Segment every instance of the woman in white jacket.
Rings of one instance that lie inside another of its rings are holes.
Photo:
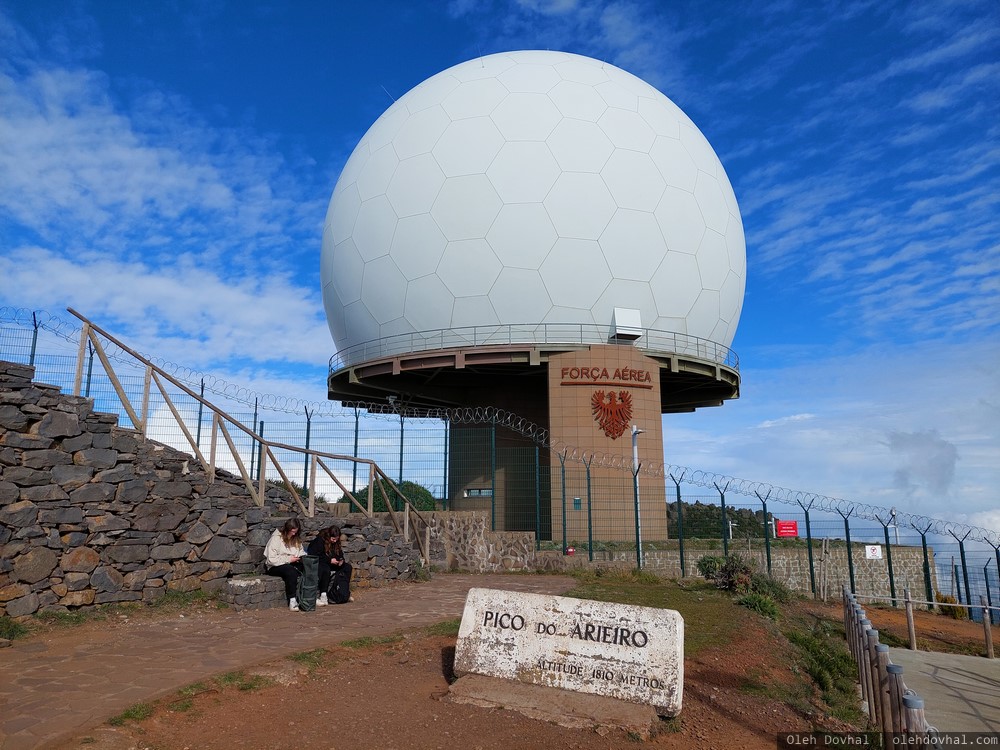
[[[305,554],[301,540],[301,525],[297,518],[289,518],[280,529],[275,529],[267,543],[264,552],[266,573],[283,579],[290,610],[298,612],[298,603],[296,599],[297,582],[302,571],[300,557]]]

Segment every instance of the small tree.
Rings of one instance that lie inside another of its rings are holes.
[[[432,511],[436,509],[436,502],[430,491],[420,484],[408,480],[397,485],[400,491],[414,508],[421,511]],[[373,512],[388,512],[383,496],[388,497],[394,509],[400,509],[402,502],[387,481],[378,478],[373,485]],[[367,501],[367,486],[358,488],[353,494],[359,503],[366,507]],[[350,502],[348,496],[344,495],[337,502]]]

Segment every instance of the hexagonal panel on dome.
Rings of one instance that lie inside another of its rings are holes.
[[[729,256],[724,237],[715,231],[708,229],[702,239],[697,256],[698,264],[702,286],[706,289],[720,290],[730,271]]]
[[[620,149],[616,149],[602,170],[601,174],[619,208],[625,208],[651,212],[656,208],[665,187],[665,182],[649,155],[642,153]]]
[[[451,241],[446,248],[437,272],[438,276],[456,298],[470,296],[487,294],[502,269],[502,265],[485,239]]]
[[[542,141],[546,139],[558,123],[562,116],[550,98],[544,94],[532,93],[515,93],[507,96],[493,112],[491,118],[507,141]]]
[[[592,174],[563,172],[543,202],[560,237],[583,239],[598,239],[606,227],[616,209],[616,205],[601,176]]]
[[[744,297],[744,280],[731,270],[721,288],[720,301],[720,315],[723,320],[732,322],[738,320],[741,310]]]
[[[401,273],[410,281],[435,272],[447,245],[447,241],[437,224],[429,214],[420,214],[399,219],[390,250],[390,255]]]
[[[557,234],[543,205],[539,203],[513,203],[504,205],[488,233],[486,238],[503,266],[531,269],[538,269],[557,238]]]
[[[402,316],[407,283],[406,279],[389,256],[384,256],[366,264],[361,289],[361,300],[380,325]]]
[[[596,122],[607,109],[607,105],[603,98],[590,86],[572,81],[563,81],[558,84],[548,93],[549,97],[556,105],[562,116],[592,122]]]
[[[621,148],[648,153],[654,142],[656,135],[650,127],[637,112],[616,108],[609,108],[599,120],[598,124],[617,148]]]
[[[339,295],[329,290],[324,285],[323,290],[323,299],[325,312],[331,332],[336,340],[343,340],[346,336],[346,324],[343,304],[340,299]]]
[[[551,300],[554,305],[570,308],[590,308],[605,290],[612,277],[599,243],[593,240],[562,238],[557,241],[541,266],[540,275]]]
[[[332,283],[334,288],[344,305],[359,300],[365,264],[352,239],[348,239],[336,246],[332,253]]]
[[[379,118],[374,125],[365,135],[363,141],[367,143],[367,148],[371,154],[392,142],[409,118],[411,114],[403,104],[397,101],[390,106]]]
[[[721,233],[725,232],[729,221],[730,215],[723,193],[716,178],[712,175],[699,171],[694,193],[707,227]]]
[[[705,228],[698,204],[693,194],[676,188],[667,187],[654,213],[668,247],[672,251],[694,254],[698,250]]]
[[[655,98],[641,97],[638,101],[638,113],[642,118],[652,129],[657,136],[675,139],[679,139],[679,123],[676,113],[676,108],[668,106],[663,97]]]
[[[484,238],[500,210],[502,202],[485,173],[447,179],[441,189],[431,210],[431,214],[448,240]]]
[[[562,79],[568,81],[585,84],[591,88],[610,79],[601,61],[574,55],[573,59],[557,62],[553,65]]]
[[[553,306],[542,320],[543,323],[558,324],[560,329],[565,331],[574,327],[584,326],[584,327],[592,325],[596,323],[590,309]],[[580,336],[583,337],[583,332],[581,328]]]
[[[689,334],[712,341],[712,334],[721,317],[721,307],[720,292],[713,290],[702,290],[687,316]]]
[[[667,251],[667,247],[655,217],[652,213],[625,209],[619,209],[614,215],[599,240],[606,262],[616,278],[640,281],[648,281],[660,264]]]
[[[519,64],[505,71],[498,76],[499,82],[505,86],[509,91],[517,93],[547,93],[562,80],[550,63],[538,64],[528,62]]]
[[[336,201],[331,201],[326,218],[326,225],[330,228],[332,238],[335,244],[348,238],[353,231],[361,204],[361,200],[356,187],[352,184],[344,189]]]
[[[359,212],[357,225],[353,233],[353,239],[362,258],[366,261],[388,254],[394,231],[397,218],[388,200],[385,195],[381,195],[363,202]]]
[[[634,93],[620,86],[618,82],[610,80],[594,85],[594,88],[602,97],[610,107],[638,112],[638,96]]]
[[[741,222],[738,217],[731,216],[726,232],[726,242],[729,254],[730,267],[739,275],[745,278],[746,274],[746,260],[745,239],[744,230]]]
[[[432,274],[408,283],[404,307],[404,314],[416,331],[428,331],[447,328],[452,326],[452,313],[455,299],[452,294],[437,275]]]
[[[650,155],[660,171],[667,185],[684,190],[693,194],[696,185],[698,170],[694,162],[679,140],[662,137],[657,137],[650,151]]]
[[[697,280],[699,272],[697,260],[694,256],[680,253],[667,253],[649,282],[651,287],[659,317],[685,318],[694,304],[702,289],[691,280]]]
[[[560,174],[560,167],[544,142],[523,141],[506,143],[500,150],[486,172],[502,201],[508,204],[515,203],[538,202],[543,200]]]
[[[682,125],[680,129],[680,139],[682,144],[691,156],[698,169],[711,175],[717,174],[718,158],[702,133],[692,126]]]
[[[396,214],[400,218],[429,212],[446,177],[431,154],[422,154],[400,162],[386,191],[386,195]]]
[[[453,327],[499,325],[500,320],[490,301],[489,296],[474,296],[472,297],[457,297],[454,304],[452,320]]]
[[[461,81],[446,71],[441,74],[431,77],[409,91],[405,97],[405,105],[408,110],[412,115],[427,108],[437,106],[453,91],[460,85]],[[404,101],[400,99],[400,104]]]
[[[452,120],[441,107],[432,107],[414,114],[407,120],[405,128],[393,139],[392,144],[398,158],[402,160],[430,152]]]
[[[445,175],[451,177],[481,173],[485,172],[504,143],[504,139],[491,120],[487,117],[478,117],[456,121],[450,124],[433,149],[432,153]]]
[[[357,182],[358,193],[362,201],[366,201],[372,198],[383,194],[388,186],[398,164],[398,159],[392,144],[383,147],[372,154],[365,168],[359,176]]]
[[[500,274],[489,294],[489,298],[501,321],[508,324],[541,321],[552,306],[547,291],[537,271],[521,269],[505,268]]]
[[[500,81],[494,78],[489,78],[479,81],[462,83],[446,97],[441,106],[450,119],[454,121],[474,117],[488,116],[509,93]]]
[[[354,342],[362,342],[374,340],[380,337],[379,325],[362,301],[360,300],[344,306],[345,327]]]
[[[508,53],[499,53],[470,60],[448,69],[447,73],[461,82],[465,82],[495,80],[503,72],[518,64],[514,57]]]
[[[607,162],[614,150],[614,146],[597,124],[567,118],[562,120],[556,127],[546,142],[560,167],[565,171],[598,173]]]

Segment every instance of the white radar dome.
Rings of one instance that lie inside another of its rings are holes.
[[[744,232],[735,195],[719,159],[702,133],[672,101],[644,81],[612,65],[574,54],[550,51],[515,51],[469,60],[431,77],[400,98],[370,127],[348,160],[335,187],[326,216],[322,242],[321,281],[327,318],[338,350],[400,334],[496,325],[563,323],[611,326],[615,307],[641,311],[641,327],[706,339],[729,347],[735,334],[744,298],[746,264]]]

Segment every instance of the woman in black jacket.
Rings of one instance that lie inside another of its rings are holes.
[[[317,537],[310,542],[307,549],[308,554],[317,556],[319,560],[319,596],[316,606],[325,606],[330,603],[329,596],[338,604],[353,600],[350,594],[350,581],[352,574],[352,566],[345,559],[341,544],[341,529],[335,525],[322,530]]]

